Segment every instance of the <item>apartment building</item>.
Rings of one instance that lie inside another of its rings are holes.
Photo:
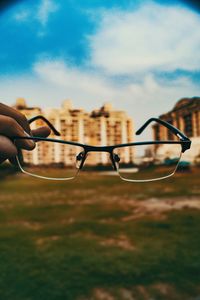
[[[185,133],[192,141],[192,145],[190,151],[186,151],[184,155],[184,159],[193,162],[200,158],[200,97],[194,97],[192,98],[184,98],[179,100],[175,105],[172,110],[166,113],[161,115],[160,118],[170,123]],[[178,138],[173,134],[166,128],[161,125],[156,124],[153,126],[154,138],[156,140],[174,140]],[[167,145],[161,145],[163,152],[167,151]],[[161,149],[158,150],[161,151]]]
[[[123,111],[116,111],[109,102],[104,105],[99,109],[96,109],[91,112],[86,112],[85,110],[78,108],[74,108],[70,100],[65,100],[60,108],[55,108],[42,110],[40,107],[31,107],[27,106],[26,101],[22,98],[18,98],[14,107],[30,118],[37,115],[43,115],[50,121],[61,134],[61,137],[56,137],[51,134],[51,137],[58,139],[92,145],[100,146],[133,142],[134,138],[133,131],[133,120]],[[38,145],[34,151],[26,154],[26,158],[27,162],[37,165],[41,164],[60,163],[68,164],[69,165],[73,163],[74,157],[81,149],[73,147],[68,147],[58,143],[38,143]],[[110,163],[110,159],[106,153],[89,153],[87,160],[87,163],[91,165],[98,164],[105,164]],[[131,163],[134,155],[133,151],[129,152],[126,148],[121,158],[122,162]],[[42,121],[35,121],[31,128],[35,128],[42,125]]]

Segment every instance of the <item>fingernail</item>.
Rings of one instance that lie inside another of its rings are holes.
[[[35,147],[35,145],[36,145],[34,141],[32,140],[27,139],[26,141],[29,146],[31,147]],[[24,133],[27,137],[31,137],[25,130]]]

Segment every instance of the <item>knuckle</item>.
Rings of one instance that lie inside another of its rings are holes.
[[[15,122],[16,123],[14,119],[11,117],[3,115],[1,115],[0,118],[0,125],[1,129],[5,130],[10,127],[14,126]]]
[[[11,126],[12,127],[16,125],[16,121],[11,117],[7,116],[5,117],[5,121],[7,125],[7,126]]]
[[[0,103],[0,113],[4,113],[3,114],[8,110],[8,106],[1,102]]]
[[[29,128],[29,124],[27,119],[25,115],[20,112],[17,112],[17,119],[21,126],[26,130]]]
[[[0,104],[0,114],[3,115],[4,110],[1,102]]]
[[[19,112],[20,116],[20,117],[22,121],[27,123],[28,122],[26,116],[24,114],[20,113]]]
[[[16,117],[18,120],[19,121],[23,122],[27,122],[27,120],[25,116],[25,115],[18,111],[16,111]]]

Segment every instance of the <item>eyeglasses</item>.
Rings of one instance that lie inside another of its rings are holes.
[[[178,138],[178,140],[156,141],[136,142],[132,143],[120,144],[109,146],[94,146],[57,139],[36,137],[12,137],[16,145],[22,140],[26,139],[34,141],[37,146],[31,151],[20,149],[16,158],[20,169],[24,173],[39,178],[53,180],[69,180],[74,179],[83,167],[86,160],[91,152],[96,152],[97,160],[101,163],[108,163],[106,153],[115,172],[117,172],[122,180],[133,182],[149,182],[167,178],[173,175],[176,171],[182,155],[186,150],[190,149],[191,144],[191,140],[179,130],[170,124],[160,119],[155,118],[151,118],[135,133],[139,136],[151,122],[155,122],[165,127]],[[55,135],[59,136],[60,134],[48,120],[42,116],[38,116],[29,120],[29,124],[41,118],[51,129]],[[92,165],[96,162],[89,160]]]

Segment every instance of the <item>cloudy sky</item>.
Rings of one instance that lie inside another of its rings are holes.
[[[0,18],[0,101],[9,104],[13,104],[17,97],[25,97],[29,105],[38,105],[44,107],[58,107],[64,99],[71,99],[76,107],[81,107],[87,110],[91,110],[100,106],[106,102],[112,102],[116,108],[126,110],[134,119],[137,127],[149,117],[156,116],[172,109],[177,100],[183,97],[200,96],[200,13],[180,1],[94,0],[30,0],[20,2],[1,13]]]

